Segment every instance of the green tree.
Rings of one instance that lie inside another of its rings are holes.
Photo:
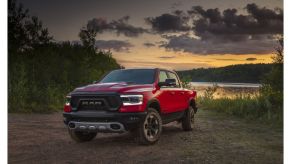
[[[8,50],[9,52],[14,51],[23,51],[27,49],[29,49],[35,46],[36,45],[49,43],[52,39],[52,38],[49,34],[47,28],[43,28],[42,23],[37,17],[33,16],[31,17],[29,14],[29,10],[24,8],[22,4],[18,4],[17,5],[16,0],[9,0],[8,3]]]
[[[93,46],[94,45],[92,39],[88,44],[80,45],[73,45],[69,42],[57,43],[53,43],[50,35],[47,29],[42,27],[41,21],[35,16],[29,16],[28,10],[23,8],[22,4],[18,4],[13,0],[9,0],[8,6],[9,10],[8,17],[8,100],[8,112],[48,112],[62,109],[64,101],[65,95],[76,87],[88,84],[98,79],[107,72],[121,67],[112,56],[110,52],[97,51]],[[87,37],[95,39],[90,33]],[[92,45],[92,48],[88,48],[88,45]]]
[[[278,47],[275,48],[275,53],[273,57],[273,62],[274,64],[271,71],[267,74],[265,76],[262,81],[263,86],[261,89],[261,94],[262,99],[267,103],[264,104],[269,104],[269,108],[267,109],[268,117],[269,118],[273,117],[272,116],[272,115],[276,115],[281,118],[283,117],[283,85],[284,81],[283,74],[283,65],[284,61],[283,44],[283,37],[280,37],[278,41]]]
[[[267,74],[263,80],[263,84],[268,87],[270,87],[273,91],[280,92],[283,94],[283,65],[284,61],[283,44],[283,37],[282,37],[278,39],[278,45],[275,49],[275,53],[273,57],[272,57],[274,65],[273,66],[271,71]]]
[[[93,29],[89,29],[84,27],[80,30],[79,34],[80,40],[81,40],[83,45],[88,48],[94,48],[95,44],[95,38],[97,34],[97,32]]]

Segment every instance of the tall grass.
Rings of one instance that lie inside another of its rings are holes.
[[[243,118],[254,120],[258,120],[271,123],[278,124],[282,125],[283,119],[283,107],[277,103],[274,102],[273,98],[277,97],[276,92],[272,95],[270,91],[267,92],[270,94],[266,94],[262,91],[255,95],[246,94],[242,94],[238,93],[238,94],[231,98],[227,97],[215,98],[213,96],[216,91],[217,87],[210,87],[206,89],[204,96],[198,97],[198,101],[199,107],[203,110],[210,110],[219,112]]]

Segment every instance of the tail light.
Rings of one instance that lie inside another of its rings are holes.
[[[71,106],[69,105],[65,105],[64,108],[64,112],[71,112],[72,110]]]
[[[67,96],[66,99],[66,101],[64,107],[64,112],[71,112],[72,110],[72,108],[70,104],[71,96]]]

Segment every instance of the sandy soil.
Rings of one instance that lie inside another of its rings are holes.
[[[93,141],[85,143],[76,143],[71,140],[63,123],[61,113],[47,114],[8,114],[8,163],[66,163],[70,164],[77,163],[84,163],[88,164],[93,163],[243,163],[256,163],[269,164],[283,163],[283,134],[282,129],[274,128],[252,122],[247,122],[243,120],[214,113],[200,110],[196,116],[195,129],[191,132],[186,132],[182,131],[180,125],[176,123],[172,123],[164,126],[161,139],[157,144],[150,146],[141,146],[136,143],[133,135],[129,133],[121,134],[99,134]]]

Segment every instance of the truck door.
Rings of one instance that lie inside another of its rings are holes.
[[[171,88],[164,86],[163,86],[159,89],[159,93],[158,98],[160,101],[161,112],[163,113],[167,113],[172,112],[175,108],[175,104],[174,93]],[[159,75],[159,82],[165,82],[165,81],[168,77],[168,75],[166,71],[162,70],[160,70]]]
[[[175,73],[169,71],[167,72],[168,74],[168,78],[175,79],[176,81],[176,87],[175,85],[172,89],[171,87],[171,92],[175,92],[173,96],[174,101],[172,101],[176,104],[174,104],[175,110],[174,108],[172,112],[175,112],[185,110],[188,106],[188,104],[186,96],[186,92],[182,87],[178,77]]]

